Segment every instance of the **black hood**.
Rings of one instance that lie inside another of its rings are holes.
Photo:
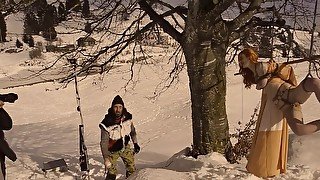
[[[108,114],[106,114],[102,122],[101,123],[105,125],[107,127],[115,124],[116,116],[112,108],[109,108],[108,110]],[[132,114],[127,111],[125,107],[123,110],[123,116],[125,116],[125,117],[124,121],[132,119]]]

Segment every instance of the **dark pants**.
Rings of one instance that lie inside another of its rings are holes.
[[[1,172],[0,174],[0,180],[5,180],[6,173],[5,170],[6,169],[5,166],[5,162],[1,160],[0,159],[1,169],[2,174]]]

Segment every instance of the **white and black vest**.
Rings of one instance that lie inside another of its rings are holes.
[[[116,123],[116,118],[109,114],[106,114],[104,119],[103,120],[99,125],[100,128],[108,132],[109,136],[109,146],[108,150],[113,152],[121,150],[124,146],[128,144],[130,140],[130,135],[132,128],[132,116],[129,112],[125,112],[123,116],[121,118],[120,122]]]

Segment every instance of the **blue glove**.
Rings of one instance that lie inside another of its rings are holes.
[[[134,153],[136,154],[140,152],[140,145],[139,147],[138,143],[134,143]]]

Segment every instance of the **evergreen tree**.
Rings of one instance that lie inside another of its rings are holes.
[[[55,26],[58,25],[59,21],[57,9],[54,5],[50,5],[49,8],[53,16],[53,21]]]
[[[34,39],[30,34],[29,37],[29,42],[28,43],[29,47],[34,47]]]
[[[43,17],[44,14],[47,8],[48,4],[46,0],[36,0],[31,6],[29,10],[30,11],[32,11],[35,15],[39,17]]]
[[[81,8],[80,0],[66,0],[66,10],[67,12],[74,11],[79,12]]]
[[[16,41],[16,46],[17,48],[21,48],[23,45],[19,40],[18,38]]]
[[[48,29],[44,31],[43,32],[43,36],[47,41],[51,41],[56,39],[57,35],[57,33],[54,27],[53,26]]]
[[[27,34],[35,34],[35,35],[39,34],[40,30],[40,26],[38,21],[36,17],[32,11],[28,11],[25,16],[24,25],[24,33]]]
[[[92,32],[91,23],[87,22],[85,25],[85,29],[84,29],[86,33],[91,33]]]
[[[90,13],[89,3],[88,0],[84,0],[83,2],[82,13],[83,17],[85,18],[89,17]]]
[[[66,0],[66,5],[65,5],[67,13],[69,13],[70,10],[72,6],[71,2],[72,4],[72,0]]]
[[[26,34],[24,34],[22,40],[24,43],[28,43],[29,42],[28,35]]]
[[[52,5],[48,5],[44,12],[42,17],[40,18],[42,19],[41,24],[41,30],[44,31],[45,31],[51,28],[52,27],[54,27],[55,23],[57,20],[57,13],[55,7]]]
[[[64,5],[62,2],[60,2],[58,8],[58,18],[59,22],[66,20],[66,15],[67,15],[65,6]]]
[[[5,20],[3,15],[0,11],[0,42],[5,42],[6,40],[6,36],[7,28]]]

